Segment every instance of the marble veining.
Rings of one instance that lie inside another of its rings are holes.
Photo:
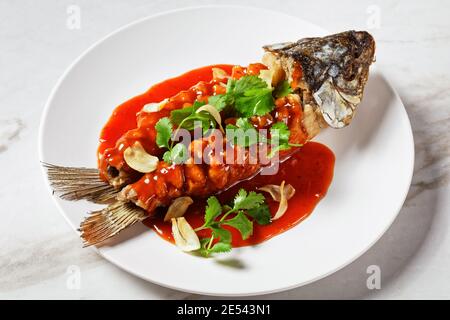
[[[84,268],[90,267],[103,260],[92,250],[83,250],[77,237],[65,233],[58,235],[42,239],[31,244],[27,243],[19,244],[12,249],[6,250],[3,247],[0,252],[2,258],[0,262],[0,274],[9,276],[0,278],[0,287],[2,291],[7,291],[31,285],[38,282],[46,280],[66,272],[70,262],[83,264]]]
[[[12,119],[6,119],[0,120],[0,153],[6,151],[9,145],[15,141],[19,139],[19,135],[25,126],[21,119],[14,118]]]

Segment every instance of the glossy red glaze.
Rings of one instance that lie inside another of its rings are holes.
[[[282,217],[268,225],[259,225],[255,223],[253,235],[248,240],[242,240],[239,232],[232,228],[228,228],[233,234],[233,246],[237,247],[257,244],[269,239],[291,228],[310,215],[317,204],[325,195],[332,180],[335,160],[333,152],[321,143],[309,142],[290,158],[281,164],[277,175],[259,175],[247,181],[241,183],[217,196],[222,203],[228,203],[235,195],[240,188],[250,191],[256,191],[257,188],[267,184],[273,184],[280,185],[283,180],[292,185],[296,190],[295,194],[288,202],[288,209]],[[192,227],[196,228],[202,225],[204,221],[204,216],[205,200],[196,202],[190,207],[185,217]],[[162,216],[156,216],[145,221],[146,225],[154,229],[160,236],[169,241],[173,242],[170,222],[163,222]],[[272,215],[274,215],[278,207],[278,202],[273,201],[269,195],[265,193]],[[198,232],[200,237],[210,236],[208,230]]]
[[[117,153],[117,147],[118,142],[128,144],[135,139],[140,141],[148,151],[159,152],[151,144],[154,139],[154,125],[160,118],[169,114],[170,110],[180,108],[183,103],[192,103],[196,99],[216,93],[223,88],[212,83],[212,68],[216,67],[224,70],[236,79],[245,74],[257,74],[264,66],[257,64],[253,64],[246,68],[229,65],[217,65],[204,67],[190,71],[178,77],[167,80],[153,86],[145,93],[131,99],[117,107],[101,132],[98,151],[100,170],[105,165],[106,161],[101,161],[102,157],[108,157],[110,164],[119,165],[113,161],[121,161],[121,155],[111,154],[109,150]],[[325,195],[333,177],[334,161],[334,154],[325,146],[319,143],[309,142],[288,160],[280,165],[279,171],[276,175],[266,176],[259,175],[247,181],[242,182],[217,196],[223,204],[231,200],[240,188],[252,191],[266,184],[280,184],[283,180],[292,185],[296,190],[294,197],[289,200],[289,207],[284,216],[268,225],[262,226],[255,223],[253,236],[246,240],[242,240],[241,236],[235,229],[229,228],[233,235],[233,246],[237,247],[256,244],[264,241],[291,228],[307,217],[318,203]],[[184,216],[195,229],[203,224],[205,200],[196,200]],[[171,224],[163,222],[161,215],[156,215],[146,220],[145,224],[154,229],[160,236],[169,241],[173,241],[171,230]],[[170,97],[172,97],[169,105],[159,112],[153,113],[139,113],[143,106],[149,103],[158,102]],[[278,203],[267,196],[267,201],[273,215],[277,211]],[[199,232],[200,237],[209,236],[207,229]],[[141,137],[146,134],[145,140]]]

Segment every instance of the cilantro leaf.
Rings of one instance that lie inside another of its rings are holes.
[[[183,108],[180,109],[172,110],[170,114],[170,118],[173,124],[177,125],[177,126],[186,118],[192,115],[195,111],[194,107],[192,106]]]
[[[208,251],[210,252],[208,253],[226,253],[231,251],[232,249],[232,247],[230,243],[218,242],[212,246]]]
[[[191,106],[178,109],[172,110],[170,114],[171,121],[176,125],[178,125],[187,117],[194,114],[200,107],[206,104],[205,102],[200,101],[196,100]]]
[[[283,150],[287,150],[291,147],[298,147],[303,145],[301,144],[289,143],[290,131],[287,125],[283,122],[274,123],[270,129],[272,147],[268,157],[271,158],[278,152]]]
[[[228,252],[232,250],[232,247],[230,243],[228,243],[220,241],[216,243],[210,247],[211,238],[204,238],[200,240],[201,244],[201,249],[200,247],[199,252],[201,255],[206,257],[213,253],[224,253]]]
[[[227,83],[226,90],[227,93],[231,93],[235,90],[236,84],[238,80],[234,78],[229,78]]]
[[[214,196],[208,197],[204,220],[204,225],[194,230],[198,231],[206,229],[211,229],[211,237],[200,239],[201,247],[198,251],[201,255],[207,256],[213,253],[229,252],[232,248],[232,232],[222,227],[225,225],[229,226],[239,231],[244,240],[248,239],[253,233],[253,221],[248,218],[247,215],[259,224],[263,225],[271,222],[271,215],[263,195],[255,192],[248,192],[241,188],[233,201],[232,207],[228,205],[222,206],[218,199]],[[215,220],[223,213],[221,212],[225,212],[220,219]],[[231,219],[227,216],[231,214],[235,214]]]
[[[195,100],[192,106],[194,110],[195,111],[201,107],[207,104],[206,102],[202,101]]]
[[[261,225],[265,225],[270,224],[271,220],[271,213],[268,205],[264,203],[257,207],[248,210],[246,214],[253,218],[254,218],[257,223]]]
[[[208,226],[209,225],[214,221],[214,219],[218,217],[222,212],[222,207],[219,201],[215,196],[212,196],[207,199],[207,204],[205,212],[205,221],[204,225]]]
[[[163,161],[169,164],[179,164],[183,163],[187,160],[188,156],[188,151],[186,146],[182,143],[177,143],[174,147],[168,146],[169,150],[164,153],[162,159],[163,157]]]
[[[256,130],[254,126],[249,122],[247,118],[238,118],[236,121],[236,126],[243,129],[249,130],[253,129]]]
[[[232,239],[231,232],[225,229],[218,227],[211,227],[212,233],[214,237],[214,239],[220,239],[221,242],[227,243],[231,243],[231,237]]]
[[[263,115],[273,110],[274,106],[274,101],[272,95],[272,89],[268,88],[264,88],[260,89],[253,89],[246,91],[243,95],[236,98],[235,107],[240,116],[249,117],[256,115]]]
[[[197,123],[201,126],[204,131],[208,130],[211,126],[214,120],[212,116],[207,113],[196,113],[197,110],[202,106],[206,104],[205,102],[195,101],[193,105],[189,107],[184,108],[171,111],[170,116],[172,122],[179,127],[190,131],[195,129],[197,127]]]
[[[246,197],[247,197],[247,193],[245,189],[240,189],[236,195],[233,201],[233,207],[239,209],[239,205],[236,204],[238,204],[244,201],[245,201]]]
[[[170,148],[169,143],[173,130],[173,127],[171,122],[169,118],[167,117],[163,117],[156,123],[155,128],[157,133],[156,138],[156,144],[161,148]]]
[[[273,110],[274,108],[274,100],[272,94],[272,90],[265,81],[254,75],[246,75],[237,80],[232,78],[228,79],[226,92],[227,93],[210,97],[208,102],[216,107],[220,111],[229,106],[233,106],[238,115],[244,117],[250,117],[254,115],[263,115]]]
[[[277,122],[271,126],[270,131],[271,136],[271,140],[277,140],[279,145],[286,144],[288,143],[290,135],[290,131],[287,125],[283,122]]]
[[[248,147],[254,144],[258,143],[258,132],[249,121],[245,118],[238,118],[235,125],[229,124],[226,126],[227,134],[227,140],[233,141],[233,143],[243,147]]]
[[[292,93],[292,89],[288,81],[285,80],[278,84],[274,90],[274,96],[277,98],[281,98],[286,96],[291,93]]]
[[[219,95],[210,96],[208,99],[208,103],[214,106],[218,111],[222,111],[230,102],[230,97],[225,94],[217,94]]]
[[[212,245],[212,241],[216,238],[208,237],[210,238],[204,238],[200,239],[201,247],[199,250],[200,254],[206,257],[213,253],[224,253],[228,252],[232,250],[232,247],[230,242],[225,242],[221,240]]]
[[[185,162],[188,157],[188,151],[186,146],[183,143],[179,143],[175,145],[170,152],[172,162],[176,164],[180,164]]]
[[[234,82],[231,86],[230,84],[230,89],[236,94],[243,94],[247,91],[253,89],[267,89],[267,83],[263,80],[257,76],[253,75],[249,75],[251,76],[244,76],[237,80],[233,79],[231,79],[235,81]]]
[[[180,127],[190,131],[195,129],[199,127],[201,127],[203,131],[207,131],[207,130],[212,127],[216,127],[213,125],[215,123],[214,119],[209,113],[205,113],[201,112],[203,113],[196,113],[186,118],[182,125]]]
[[[163,161],[169,164],[173,163],[172,162],[172,160],[171,151],[166,151],[163,155]]]
[[[252,235],[253,231],[253,222],[249,220],[245,214],[241,211],[239,211],[237,215],[231,219],[223,221],[223,224],[228,225],[238,230],[241,234],[243,240],[247,239]]]
[[[262,194],[252,191],[247,194],[247,193],[244,189],[240,189],[234,200],[234,207],[232,207],[236,210],[247,209],[251,209],[256,207],[262,204],[265,200],[264,196]]]
[[[200,240],[200,244],[201,246],[199,250],[198,251],[201,255],[205,257],[209,256],[210,252],[210,248],[208,248],[210,244],[211,240],[212,241],[211,237],[209,238],[201,238]]]

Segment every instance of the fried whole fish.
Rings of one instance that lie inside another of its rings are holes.
[[[293,93],[276,100],[274,110],[265,116],[251,117],[250,121],[254,127],[269,129],[275,121],[284,121],[291,131],[290,142],[303,144],[315,137],[324,127],[341,128],[350,123],[361,100],[371,64],[374,60],[375,42],[371,35],[363,31],[349,31],[320,38],[306,38],[298,41],[264,46],[265,54],[262,61],[268,68],[260,70],[259,75],[274,86],[287,79]],[[109,184],[100,179],[93,179],[91,170],[88,175],[83,176],[89,169],[80,168],[77,175],[77,168],[70,168],[47,165],[49,179],[55,190],[62,193],[62,197],[70,200],[87,199],[94,202],[115,202],[107,208],[96,212],[84,220],[80,227],[85,245],[97,244],[118,233],[124,228],[148,217],[158,206],[167,206],[175,199],[182,196],[208,196],[221,191],[257,173],[264,165],[259,163],[251,164],[246,149],[244,163],[225,164],[215,161],[196,165],[189,158],[187,163],[169,166],[161,161],[154,172],[139,174],[123,163],[123,140],[138,136],[144,146],[150,146],[152,152],[158,152],[154,147],[155,134],[150,127],[148,136],[137,135],[132,130],[119,140],[115,148],[108,151],[113,154],[118,165],[114,166],[109,162],[100,165],[101,175]],[[169,109],[174,109],[216,93],[202,83],[202,91],[195,87],[187,92],[190,100],[183,96],[183,104],[177,104],[169,99]],[[206,137],[201,140],[194,140],[190,145],[201,144],[203,149],[211,143]],[[217,83],[210,83],[211,88],[220,83],[218,79],[212,80]],[[161,117],[167,115],[168,111],[162,108]],[[191,159],[193,155],[193,148],[189,148]],[[129,205],[134,202],[135,208]],[[233,152],[239,147],[235,146]]]

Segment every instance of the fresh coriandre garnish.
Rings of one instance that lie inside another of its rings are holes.
[[[253,222],[247,216],[251,217],[259,224],[268,224],[271,220],[271,215],[263,195],[252,191],[248,193],[244,189],[240,189],[234,199],[232,207],[227,205],[222,206],[215,196],[208,197],[207,204],[205,211],[205,221],[203,225],[195,230],[196,231],[207,229],[211,229],[211,237],[200,239],[201,247],[199,250],[200,254],[207,256],[213,253],[229,252],[232,248],[231,243],[232,239],[231,232],[221,226],[228,225],[238,230],[244,240],[248,239],[253,233]],[[232,218],[228,218],[232,213],[236,214]],[[224,212],[220,219],[217,218]]]
[[[233,206],[233,210],[246,209],[251,209],[256,207],[264,203],[265,199],[263,195],[259,193],[252,191],[247,194],[247,193],[244,189],[240,189],[234,200]]]
[[[290,131],[287,125],[283,122],[277,122],[271,126],[270,131],[271,139],[273,140],[277,140],[280,145],[284,144],[288,144],[288,142],[290,135]]]
[[[271,139],[269,139],[264,136],[259,134],[257,130],[253,126],[246,118],[238,118],[235,125],[230,124],[225,128],[228,130],[238,130],[232,135],[233,143],[243,147],[248,147],[259,142],[272,143],[272,149],[269,155],[270,159],[277,152],[281,150],[286,150],[293,146],[297,147],[302,145],[289,143],[290,131],[287,125],[283,122],[278,122],[272,125],[270,129],[270,133]]]
[[[248,147],[254,144],[258,143],[258,132],[249,121],[245,118],[238,118],[236,121],[236,125],[228,124],[226,127],[229,135],[233,134],[233,143],[243,147]]]
[[[195,101],[192,106],[187,107],[171,111],[170,116],[172,122],[179,127],[190,131],[195,129],[197,124],[201,124],[200,125],[204,131],[208,130],[215,122],[213,117],[209,113],[205,112],[196,112],[199,108],[206,104],[205,102]]]
[[[233,107],[240,117],[250,117],[256,115],[263,115],[273,110],[274,108],[274,100],[272,94],[272,90],[265,81],[254,75],[247,75],[249,76],[244,76],[237,80],[232,78],[229,79],[227,85],[226,93],[213,96],[209,98],[208,102],[220,111],[229,106]]]
[[[257,115],[262,116],[275,109],[273,93],[277,98],[286,96],[293,91],[290,87],[288,81],[284,81],[277,85],[276,89],[271,88],[265,81],[258,77],[253,75],[249,75],[236,79],[230,78],[227,83],[226,93],[209,97],[208,103],[212,105],[219,111],[231,109],[234,114],[239,116],[235,125],[231,124],[226,125],[227,134],[232,135],[230,139],[233,143],[243,147],[248,147],[259,142],[272,143],[272,147],[269,154],[269,158],[273,157],[276,153],[282,150],[286,150],[293,146],[301,146],[297,144],[292,144],[288,142],[290,134],[289,129],[285,123],[281,122],[275,123],[270,129],[271,140],[263,135],[259,134],[258,130],[250,123],[248,118]],[[210,113],[205,111],[197,112],[201,107],[205,105],[205,102],[195,101],[192,106],[176,110],[171,111],[170,118],[161,124],[161,128],[157,127],[158,134],[157,139],[158,146],[170,149],[164,154],[163,159],[169,163],[175,162],[177,163],[187,155],[186,147],[178,147],[172,151],[172,145],[168,144],[168,125],[172,123],[178,126],[175,136],[179,129],[194,130],[196,126],[201,126],[204,132],[216,126],[216,119]]]
[[[288,81],[285,80],[278,84],[274,90],[274,96],[277,98],[281,98],[287,96],[287,95],[292,93],[292,89],[290,86]]]
[[[171,164],[173,163],[178,164],[182,163],[186,160],[188,153],[187,149],[185,145],[181,143],[179,143],[174,146],[173,143],[169,143],[173,133],[173,126],[169,118],[166,117],[162,118],[156,123],[155,128],[157,133],[156,138],[156,144],[161,148],[167,148],[168,150],[163,155],[163,159],[166,163]]]
[[[166,152],[163,156],[163,160],[168,163],[180,164],[184,162],[187,158],[188,154],[188,151],[186,147],[183,143],[177,143],[171,150]],[[165,154],[167,153],[168,155]],[[165,161],[168,160],[170,161]]]
[[[290,131],[287,125],[283,122],[277,122],[271,126],[270,131],[271,138],[270,140],[272,143],[275,142],[269,154],[269,158],[273,157],[278,151],[291,149],[289,147],[298,147],[303,145],[297,144],[289,143]]]
[[[162,118],[156,123],[155,128],[157,132],[156,140],[156,144],[161,148],[166,148],[170,149],[169,141],[171,137],[173,131],[173,127],[171,122],[169,118],[165,117],[163,118]]]
[[[271,214],[268,205],[264,203],[257,207],[247,210],[247,215],[248,215],[255,219],[258,224],[263,225],[269,224],[271,221]]]

